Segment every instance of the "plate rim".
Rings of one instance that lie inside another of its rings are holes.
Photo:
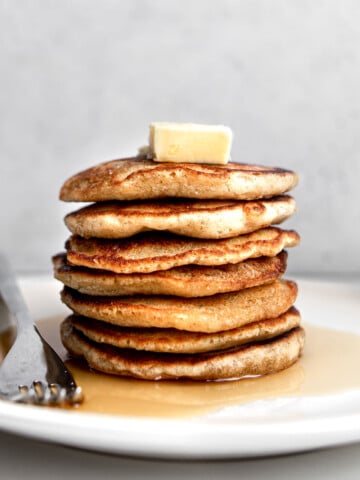
[[[331,418],[330,426],[327,416],[314,419],[281,420],[264,423],[248,422],[241,426],[237,423],[189,418],[185,419],[170,419],[131,417],[92,413],[86,413],[15,404],[0,400],[0,428],[7,432],[42,441],[107,453],[156,458],[201,459],[221,459],[240,458],[286,454],[333,446],[338,446],[360,441],[360,411],[356,414],[343,414]],[[228,438],[228,442],[218,442],[219,436]],[[155,429],[157,435],[150,435]],[[242,442],[246,436],[246,445]]]

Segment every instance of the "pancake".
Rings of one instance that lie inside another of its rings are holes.
[[[121,297],[91,296],[82,294],[67,287],[64,288],[61,294],[61,299],[74,313],[117,325],[128,327],[140,327],[175,328],[181,330],[210,333],[233,329],[253,322],[276,317],[288,310],[294,304],[297,294],[297,284],[291,281],[277,280],[271,283],[234,292],[198,298],[187,298],[164,296],[127,296]]]
[[[70,323],[72,327],[79,331],[89,339],[98,343],[102,343],[121,348],[129,348],[139,350],[174,353],[197,353],[227,349],[255,341],[263,341],[280,335],[300,325],[300,314],[293,306],[285,313],[275,318],[252,323],[239,328],[215,333],[207,333],[189,332],[173,329],[141,328],[143,329],[120,327],[89,318],[73,315],[67,318],[66,322]]]
[[[129,237],[148,230],[165,231],[190,237],[210,239],[217,239],[233,237],[241,234],[245,234],[270,225],[280,223],[293,214],[296,209],[295,200],[289,196],[279,196],[267,200],[247,201],[227,201],[175,200],[144,202],[103,202],[90,205],[68,214],[65,218],[65,224],[72,233],[87,238],[93,237],[113,239]]]
[[[228,350],[208,353],[190,354],[182,354],[141,352],[130,349],[122,349],[92,342],[79,332],[72,328],[71,323],[65,321],[61,327],[61,337],[66,348],[74,355],[84,357],[91,368],[110,374],[133,377],[150,380],[186,378],[196,380],[214,380],[230,378],[238,378],[249,375],[262,375],[282,370],[292,365],[299,357],[304,345],[304,332],[302,328],[298,327],[282,335],[270,340],[245,345]]]
[[[192,264],[196,265],[211,266],[239,263],[249,258],[256,258],[262,256],[275,256],[285,248],[297,245],[301,239],[294,230],[284,230],[274,227],[270,227],[249,234],[222,240],[209,240],[185,238],[165,233],[152,232],[127,239],[112,240],[96,239],[87,239],[77,236],[70,237],[66,243],[67,255],[68,262],[72,265],[111,271],[117,273],[147,273]]]
[[[139,157],[108,161],[81,172],[73,176],[65,182],[60,191],[60,200],[68,201],[93,202],[111,200],[138,200],[174,197],[205,199],[249,200],[280,195],[292,189],[297,184],[298,178],[294,172],[284,169],[236,163],[230,163],[226,165],[186,164],[159,163]]]
[[[254,259],[249,259],[239,263],[210,267],[192,265],[144,274],[139,273],[127,274],[118,274],[106,271],[68,265],[65,253],[53,257],[54,271],[55,278],[71,288],[89,295],[121,296],[128,295],[172,295],[186,297],[198,297],[239,290],[259,285],[273,281],[284,273],[286,268],[287,253],[284,251],[274,257],[261,257]]]

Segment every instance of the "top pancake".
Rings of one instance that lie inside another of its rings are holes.
[[[83,171],[73,176],[65,182],[60,191],[60,200],[67,201],[92,202],[111,200],[131,200],[154,199],[169,197],[175,197],[203,199],[252,200],[280,195],[292,189],[298,183],[298,177],[294,172],[284,169],[245,164],[229,163],[225,165],[192,164],[186,163],[159,163],[140,157],[134,157],[106,162]]]

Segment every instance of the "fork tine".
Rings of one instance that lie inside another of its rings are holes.
[[[72,405],[80,404],[83,400],[84,396],[83,397],[83,392],[81,387],[77,386],[76,388],[69,392],[68,391],[67,397],[67,401]]]
[[[60,387],[58,384],[53,383],[49,385],[49,402],[53,404],[57,403],[59,398],[61,388]]]
[[[46,388],[42,382],[40,381],[34,381],[32,385],[32,388],[35,394],[36,400],[40,402],[44,401],[45,397]]]
[[[24,385],[19,385],[18,389],[18,393],[13,396],[12,399],[12,400],[17,402],[20,403],[27,403],[29,399],[29,390],[28,386]]]
[[[19,385],[18,389],[20,394],[24,395],[28,394],[29,388],[25,385]]]

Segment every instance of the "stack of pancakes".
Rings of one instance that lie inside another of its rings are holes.
[[[178,163],[157,163],[143,156],[104,163],[77,174],[65,182],[59,195],[63,201],[96,202],[67,215],[64,221],[72,234],[66,243],[66,252],[53,257],[55,277],[63,283],[62,300],[73,312],[61,325],[62,342],[71,354],[85,358],[90,367],[103,372],[146,379],[185,378],[199,380],[237,378],[247,375],[260,375],[284,369],[294,363],[300,355],[304,344],[304,332],[300,324],[300,315],[293,305],[297,295],[296,282],[281,279],[286,269],[287,254],[284,249],[298,244],[300,236],[294,231],[274,227],[294,213],[296,206],[293,198],[285,194],[297,184],[297,174],[287,170],[242,164],[213,165]]]

